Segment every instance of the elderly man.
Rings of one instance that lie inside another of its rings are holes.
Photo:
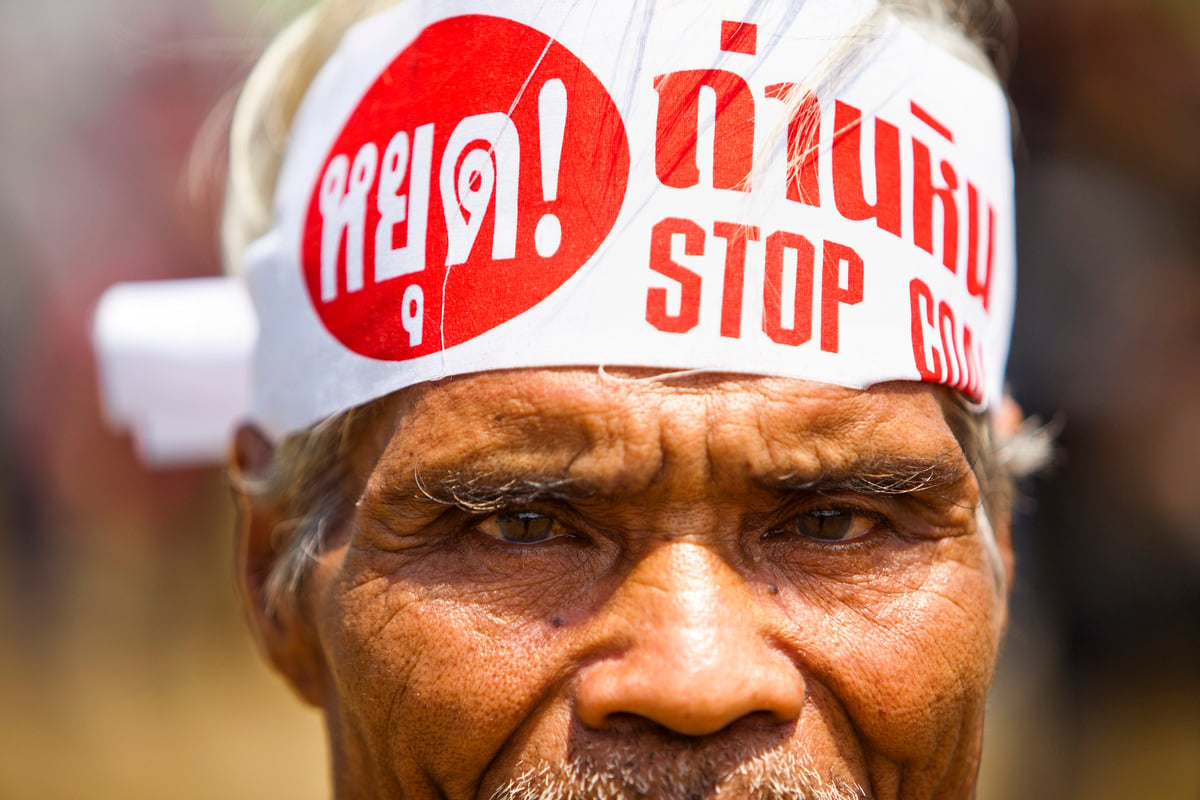
[[[1012,185],[1006,100],[982,55],[937,3],[580,1],[408,2],[327,2],[283,34],[250,78],[235,122],[226,231],[228,261],[248,282],[258,324],[251,420],[237,432],[233,468],[242,514],[240,573],[252,624],[272,663],[328,723],[335,797],[625,800],[629,798],[967,798],[974,795],[986,697],[1005,621],[1011,563],[1008,472],[1000,454],[1002,383],[1013,292]]]

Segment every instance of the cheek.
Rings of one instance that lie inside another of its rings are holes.
[[[415,776],[426,776],[449,797],[473,795],[483,772],[505,746],[551,704],[558,669],[553,623],[538,613],[498,614],[495,607],[454,596],[456,590],[369,572],[348,561],[344,573],[358,577],[341,581],[332,592],[330,622],[325,637],[334,673],[344,725],[354,733],[371,762],[369,771],[388,773],[407,787]]]
[[[1000,638],[1004,604],[982,552],[942,557],[882,572],[876,577],[807,582],[786,599],[797,639],[796,646],[807,668],[843,707],[870,750],[893,761],[925,760],[971,733],[980,722]],[[967,549],[949,542],[943,550]]]

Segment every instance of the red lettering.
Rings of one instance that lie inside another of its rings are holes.
[[[918,278],[914,278],[910,283],[911,323],[911,333],[915,365],[923,381],[939,383],[942,379],[942,361],[936,347],[927,351],[925,340],[925,328],[934,328],[934,302],[932,294],[928,286]]]
[[[821,328],[821,349],[826,352],[839,353],[839,305],[854,305],[862,302],[864,266],[861,256],[850,247],[825,240],[823,247],[823,266]],[[844,288],[840,282],[841,266],[844,262],[847,266],[847,282]]]
[[[740,339],[747,241],[759,241],[760,231],[757,227],[717,221],[714,225],[714,235],[726,240],[726,251],[720,332],[723,337]]]
[[[813,206],[820,206],[819,168],[819,146],[821,127],[821,111],[817,98],[794,83],[780,83],[767,86],[766,93],[767,97],[778,99],[791,108],[788,124],[787,165],[787,198],[791,200]]]
[[[862,220],[875,218],[879,227],[897,236],[901,236],[901,198],[900,139],[898,127],[876,118],[874,152],[876,179],[875,203],[871,204],[866,201],[862,170],[862,111],[838,100],[835,105],[835,132],[832,150],[834,193],[836,207],[842,216],[850,220]]]
[[[927,285],[918,278],[910,282],[911,326],[915,365],[923,381],[944,384],[960,391],[974,402],[981,402],[984,392],[984,380],[982,343],[977,340],[971,328],[964,324],[960,326],[950,305],[945,301],[936,301]]]
[[[980,367],[981,353],[978,353],[975,346],[973,334],[970,328],[964,325],[963,332],[963,349],[965,356],[966,379],[959,387],[969,398],[976,402],[981,401],[980,384]]]
[[[812,332],[813,275],[815,264],[815,248],[808,239],[800,235],[784,231],[777,231],[766,239],[766,262],[765,266],[763,331],[776,343],[798,346],[810,340]],[[785,328],[783,324],[783,281],[785,250],[792,250],[796,255],[796,275],[794,296],[791,300],[794,310],[793,327]]]
[[[721,26],[721,36],[720,49],[725,52],[739,53],[749,55],[755,55],[757,50],[757,24],[736,21],[724,20]]]
[[[675,333],[684,333],[694,328],[699,320],[701,287],[702,279],[698,274],[672,261],[672,245],[675,235],[684,236],[684,254],[688,256],[700,256],[704,255],[705,231],[691,220],[676,218],[666,218],[655,225],[652,231],[650,259],[649,265],[652,270],[677,282],[681,289],[681,305],[679,315],[671,315],[667,309],[667,290],[658,286],[648,289],[646,305],[646,320],[659,330]]]
[[[605,84],[565,46],[532,27],[488,14],[464,14],[432,23],[379,71],[343,121],[330,128],[304,196],[291,199],[302,207],[302,236],[297,236],[305,293],[322,327],[348,350],[380,362],[403,362],[466,343],[528,312],[579,272],[609,237],[625,199],[630,161],[628,132]],[[471,69],[462,69],[464,46],[469,44]]]
[[[958,233],[958,216],[954,193],[958,186],[957,176],[952,166],[943,160],[939,168],[946,185],[942,187],[933,186],[930,150],[925,144],[913,139],[914,163],[913,218],[914,224],[914,240],[916,244],[930,254],[934,254],[933,235],[933,204],[936,199],[941,204],[943,225],[943,264],[953,273],[957,273]]]
[[[938,326],[943,354],[947,367],[944,381],[949,385],[958,388],[963,376],[961,357],[956,346],[955,329],[956,322],[952,310],[944,300],[938,304]]]
[[[968,247],[967,276],[966,274],[968,292],[973,296],[981,298],[985,310],[989,309],[990,297],[990,285],[994,255],[995,213],[992,204],[988,204],[988,221],[986,257],[982,278],[979,272],[978,248],[979,230],[979,203],[978,192],[972,184],[968,183],[969,238]]]
[[[697,157],[699,99],[702,88],[708,87],[716,93],[714,132],[713,183],[714,188],[750,191],[749,177],[753,167],[755,112],[753,95],[745,81],[735,74],[720,70],[691,70],[670,73],[655,77],[654,86],[659,95],[656,147],[656,173],[662,184],[676,188],[686,188],[698,185],[700,178]]]
[[[936,119],[927,111],[914,101],[910,101],[910,108],[914,116],[930,127],[945,139],[952,143],[954,142],[954,137],[950,129]]]

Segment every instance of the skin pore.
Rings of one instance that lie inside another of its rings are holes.
[[[974,795],[986,694],[1005,620],[1006,588],[979,524],[979,486],[944,416],[941,389],[902,382],[861,391],[783,378],[705,375],[643,380],[581,368],[484,373],[413,387],[386,399],[354,452],[354,514],[327,538],[293,611],[270,615],[260,601],[279,515],[243,497],[243,580],[255,624],[270,656],[301,694],[325,711],[333,751],[336,798],[612,798],[968,798]],[[1008,520],[992,520],[1003,555],[1008,556]]]

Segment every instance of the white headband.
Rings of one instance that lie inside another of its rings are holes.
[[[245,273],[258,323],[248,416],[276,438],[406,386],[451,375],[513,367],[607,365],[713,370],[804,378],[858,388],[893,379],[949,384],[984,407],[1000,398],[1011,324],[1015,276],[1013,186],[1007,101],[996,83],[879,10],[874,0],[823,2],[596,0],[549,4],[541,0],[408,0],[355,26],[318,75],[299,110],[277,188],[274,225],[245,255]]]

